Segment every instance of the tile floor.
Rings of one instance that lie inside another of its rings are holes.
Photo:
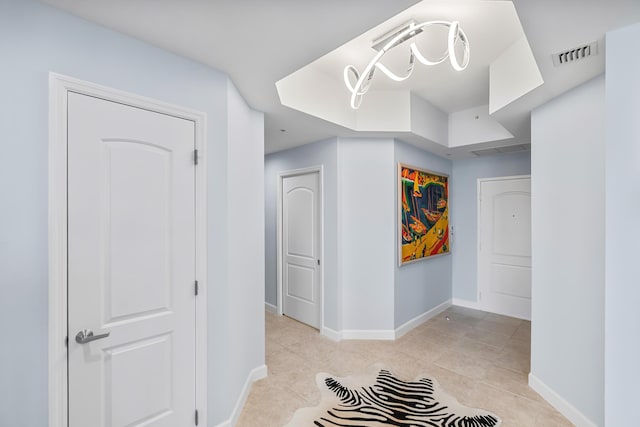
[[[452,307],[395,341],[350,341],[335,342],[319,335],[318,331],[285,317],[266,313],[266,360],[270,376],[254,384],[236,427],[283,427],[289,420],[297,408],[317,405],[321,396],[315,382],[316,373],[323,372],[344,376],[367,371],[371,365],[381,362],[398,377],[411,381],[419,375],[435,377],[446,391],[467,406],[482,408],[498,414],[503,420],[503,427],[556,427],[572,425],[526,385],[530,364],[530,322],[458,307]]]

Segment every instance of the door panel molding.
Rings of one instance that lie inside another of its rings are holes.
[[[206,328],[207,320],[207,276],[206,179],[207,174],[206,149],[206,114],[170,104],[55,73],[49,73],[49,104],[48,245],[49,266],[48,279],[49,284],[48,377],[49,427],[68,427],[67,350],[65,340],[67,336],[67,284],[68,278],[67,261],[67,96],[69,92],[82,94],[192,121],[195,125],[195,145],[200,155],[196,173],[195,194],[196,252],[195,269],[199,287],[196,309],[196,403],[201,425],[207,425],[207,398],[206,394],[207,362]]]
[[[282,225],[283,217],[283,184],[285,178],[314,173],[318,173],[318,186],[320,207],[319,218],[319,250],[321,262],[319,266],[320,306],[320,331],[325,330],[324,313],[324,271],[325,265],[324,261],[325,257],[324,250],[324,190],[323,165],[318,165],[305,168],[296,169],[282,172],[278,174],[277,179],[277,267],[277,315],[283,315],[284,300],[283,299],[283,267],[284,258],[283,229]]]

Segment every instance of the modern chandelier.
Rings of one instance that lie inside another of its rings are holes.
[[[372,47],[379,51],[361,73],[352,65],[347,65],[344,70],[344,81],[351,94],[351,107],[356,110],[360,107],[364,94],[369,90],[376,69],[378,69],[394,81],[401,82],[409,78],[413,71],[416,59],[424,65],[431,66],[439,64],[449,59],[452,67],[458,71],[464,70],[469,63],[470,51],[468,38],[457,21],[450,22],[444,21],[429,21],[418,24],[414,22],[410,22],[401,27],[398,31],[376,43]],[[431,26],[443,26],[448,27],[447,48],[439,58],[432,60],[426,58],[419,50],[415,42],[415,37]],[[409,62],[406,74],[402,76],[395,74],[379,61],[389,50],[411,39]],[[455,47],[458,42],[462,43],[464,50],[462,61],[459,62],[455,52]]]

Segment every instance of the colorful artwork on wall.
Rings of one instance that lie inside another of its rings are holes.
[[[449,189],[448,176],[432,172],[403,164],[399,164],[398,189],[399,198],[398,202],[399,216],[399,265],[450,252],[449,235]]]

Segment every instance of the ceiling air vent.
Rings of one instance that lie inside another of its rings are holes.
[[[479,157],[484,156],[491,156],[493,155],[509,153],[525,151],[529,151],[531,146],[530,144],[519,144],[517,145],[506,146],[500,147],[492,148],[470,151],[475,155]]]
[[[553,62],[556,67],[564,65],[578,61],[598,54],[598,43],[595,41],[588,44],[578,47],[560,52],[553,55]]]

